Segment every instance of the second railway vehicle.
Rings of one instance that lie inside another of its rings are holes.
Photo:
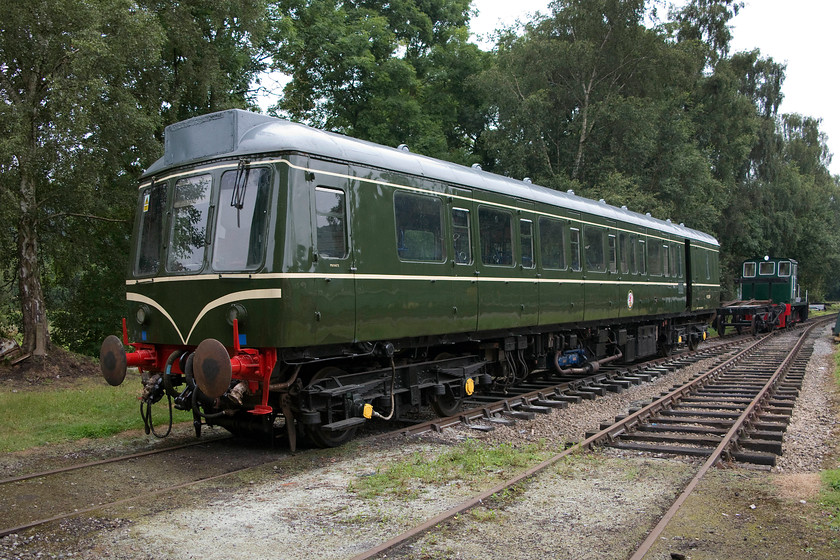
[[[702,341],[719,301],[718,243],[713,236],[677,224],[521,181],[245,111],[229,110],[167,126],[164,155],[141,177],[126,288],[129,311],[122,337],[108,336],[100,353],[103,376],[114,386],[122,382],[130,365],[143,373],[143,401],[149,405],[168,395],[179,409],[193,410],[197,434],[203,424],[221,425],[235,433],[285,425],[293,449],[300,431],[320,446],[340,445],[371,417],[398,418],[404,411],[428,404],[440,415],[454,414],[467,394],[511,385],[537,372],[584,373],[612,361],[631,361]]]
[[[745,260],[741,266],[741,276],[735,281],[738,285],[738,300],[722,303],[713,323],[719,335],[723,335],[729,327],[734,327],[739,333],[746,331],[753,333],[787,327],[808,320],[809,306],[806,298],[801,298],[798,277],[798,261],[788,258],[774,258],[767,256]]]

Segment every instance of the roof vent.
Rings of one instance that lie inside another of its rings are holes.
[[[575,194],[574,190],[570,189],[569,190],[568,188],[567,193],[571,195],[575,195]]]
[[[621,208],[622,210],[627,211],[628,209],[626,205],[622,205]]]
[[[405,152],[410,152],[410,149],[408,145],[406,144],[401,144],[396,148],[399,150]]]
[[[667,221],[666,222],[670,224],[671,223],[672,223],[671,219],[669,218],[665,220]]]
[[[599,203],[604,204],[606,204],[605,199],[601,198],[603,199],[599,199]]]
[[[645,215],[648,217],[651,217],[651,213],[649,212],[648,211]]]
[[[475,163],[473,164],[472,164],[471,168],[474,169],[478,170],[482,170],[482,168],[480,164],[479,163]]]
[[[523,177],[523,182],[527,184],[532,184],[532,181],[530,177],[525,177],[524,179]]]
[[[685,226],[684,222],[682,222],[678,225],[680,225],[680,227],[685,227]]]

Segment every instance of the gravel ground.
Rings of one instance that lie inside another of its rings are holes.
[[[104,512],[98,517],[84,517],[37,533],[14,535],[0,540],[0,558],[207,558],[348,558],[391,537],[499,482],[492,477],[417,486],[415,497],[362,499],[348,487],[379,469],[420,454],[431,457],[466,439],[520,446],[525,441],[554,444],[582,440],[585,433],[633,407],[641,406],[708,366],[708,360],[620,394],[612,394],[488,433],[461,429],[388,442],[359,440],[341,449],[299,453],[297,464],[278,463],[255,470],[242,479],[201,485],[164,502],[149,502]],[[696,470],[697,461],[609,450],[574,457],[554,466],[508,495],[483,505],[389,557],[426,559],[461,558],[623,558],[632,550]],[[774,474],[751,471],[749,476],[794,479],[812,476],[827,455],[838,420],[833,408],[831,344],[822,339],[817,345],[785,444],[785,456]],[[811,503],[814,494],[801,483],[771,484],[791,504]],[[669,535],[669,543],[685,544],[685,533]],[[736,556],[725,554],[708,558],[751,558],[748,553]],[[732,492],[732,480],[727,479],[720,492]],[[667,550],[654,558],[669,558]]]
[[[801,390],[786,433],[783,446],[783,455],[778,459],[775,472],[793,474],[818,472],[833,450],[830,444],[832,433],[838,429],[836,382],[833,375],[834,369],[833,353],[834,345],[830,339],[830,328],[827,328],[821,337],[815,342],[814,350],[808,365]]]

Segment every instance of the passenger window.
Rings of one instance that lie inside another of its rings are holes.
[[[443,207],[441,200],[436,197],[419,195],[397,192],[394,196],[398,254],[400,259],[411,261],[442,262],[444,258],[442,239]]]
[[[164,218],[166,214],[167,196],[167,183],[154,183],[149,187],[141,191],[140,196],[142,207],[135,270],[135,275],[145,275],[156,274],[159,269],[161,248],[163,244],[163,234]]]
[[[609,270],[613,273],[617,272],[617,255],[616,236],[611,234],[608,237],[608,242]]]
[[[171,272],[197,271],[202,268],[207,240],[207,221],[210,204],[211,175],[203,175],[179,179],[175,186],[169,250],[166,269]]]
[[[630,264],[633,257],[632,250],[632,241],[629,235],[625,233],[620,233],[618,238],[619,246],[619,263],[621,274],[627,274],[630,272],[631,268]]]
[[[670,268],[670,276],[673,278],[678,278],[679,274],[678,270],[679,268],[678,257],[676,249],[676,246],[672,244],[669,247],[669,251],[670,255],[669,260]]]
[[[706,274],[706,278],[708,281],[711,277],[711,270],[710,263],[709,254],[707,251],[705,255]]]
[[[606,272],[606,265],[604,247],[604,230],[600,228],[592,226],[586,226],[584,229],[584,253],[586,261],[587,270],[593,272]]]
[[[456,264],[468,264],[472,263],[471,247],[470,218],[469,210],[458,208],[452,208],[453,237],[453,243],[454,259]]]
[[[647,262],[651,276],[661,276],[663,268],[662,265],[661,244],[655,241],[653,241],[648,247],[648,257]]]
[[[677,273],[679,278],[684,278],[684,259],[685,255],[684,251],[680,250],[680,247],[677,247],[676,252],[677,250]]]
[[[265,243],[265,231],[270,193],[269,170],[265,168],[246,169],[242,171],[228,171],[222,175],[220,187],[219,209],[214,239],[212,264],[214,270],[222,271],[251,270],[257,268],[261,262]]]
[[[783,261],[778,263],[779,267],[779,271],[778,275],[781,277],[786,277],[790,276],[791,272],[791,263],[788,261]]]
[[[646,240],[640,238],[636,247],[637,251],[636,255],[636,259],[638,267],[638,273],[642,275],[647,275],[646,246]]]
[[[541,259],[543,269],[566,270],[564,234],[564,225],[562,221],[544,217],[539,218],[539,231]]]
[[[746,277],[751,278],[756,276],[756,262],[746,262],[743,266],[743,276]]]
[[[533,233],[533,222],[530,220],[520,220],[520,233],[521,255],[521,263],[524,268],[529,269],[535,267],[534,258]]]
[[[759,264],[759,275],[768,276],[775,274],[775,263],[773,262],[764,261]]]
[[[316,187],[315,191],[316,219],[316,228],[317,232],[316,243],[319,256],[327,258],[345,258],[348,254],[348,243],[346,213],[346,195],[342,190],[323,187]]]
[[[482,263],[488,265],[511,266],[513,262],[512,239],[512,213],[484,207],[480,207],[478,213],[479,222],[480,246]]]
[[[571,228],[570,231],[571,266],[573,271],[581,271],[581,258],[580,235],[579,229]]]

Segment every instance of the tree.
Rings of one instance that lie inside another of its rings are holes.
[[[292,77],[284,89],[284,96],[274,109],[275,113],[321,128],[388,145],[409,144],[415,152],[464,161],[484,126],[485,119],[476,93],[468,78],[484,65],[485,56],[469,39],[467,28],[469,0],[399,0],[386,2],[381,0],[281,0],[273,3],[272,9],[275,25],[271,51],[274,67]]]
[[[725,59],[729,53],[732,36],[729,23],[744,6],[743,2],[735,0],[691,0],[672,14],[676,35],[680,42],[693,41],[704,46],[705,54],[709,67],[714,67],[718,61]]]
[[[16,225],[16,230],[2,229],[4,244],[14,238],[17,285],[24,339],[23,349],[30,352],[35,346],[36,325],[43,325],[49,342],[43,279],[44,263],[49,261],[50,248],[43,245],[42,236],[60,233],[70,220],[123,220],[125,214],[109,212],[110,205],[126,193],[110,186],[102,177],[113,177],[118,186],[124,178],[139,171],[140,155],[148,151],[158,114],[145,110],[150,104],[143,86],[143,72],[157,60],[162,38],[155,20],[129,0],[41,0],[27,3],[4,2],[0,7],[0,122],[6,135],[0,146],[0,194],[5,221]]]
[[[573,181],[585,180],[587,151],[604,103],[615,97],[625,95],[658,38],[642,26],[644,1],[600,0],[594,2],[581,0],[557,0],[551,4],[552,15],[529,25],[523,38],[510,31],[503,33],[497,48],[497,63],[484,77],[487,90],[496,108],[496,132],[489,140],[493,150],[499,155],[507,151],[511,143],[519,144],[513,155],[520,163],[508,162],[512,173],[548,179],[567,177]],[[498,159],[510,159],[500,155]]]
[[[265,40],[271,25],[266,0],[141,0],[140,5],[155,17],[164,34],[159,60],[147,69],[147,78],[157,87],[159,99],[158,109],[163,117],[157,134],[162,141],[163,126],[207,113],[233,108],[255,107],[255,92],[251,86],[266,68]]]

